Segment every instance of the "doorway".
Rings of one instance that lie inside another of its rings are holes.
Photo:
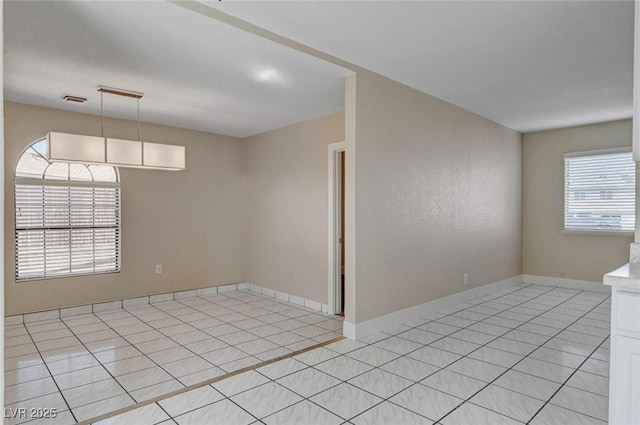
[[[329,227],[328,231],[329,237],[329,313],[344,316],[345,296],[345,227],[344,223],[345,209],[345,142],[329,145]]]

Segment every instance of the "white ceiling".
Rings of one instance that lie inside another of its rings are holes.
[[[143,92],[144,96],[140,103],[142,121],[244,137],[344,109],[344,77],[349,71],[261,38],[167,2],[96,2],[92,1],[62,2],[9,1],[4,3],[4,91],[6,100],[96,114],[100,114],[100,97],[96,87],[102,85]],[[104,115],[136,120],[135,99],[104,95]],[[65,103],[60,99],[63,93],[90,98],[84,105]],[[144,125],[141,132],[144,139]]]
[[[632,115],[633,17],[633,1],[470,1],[350,2],[221,2],[209,0],[208,5],[319,50],[374,71],[514,129],[524,132],[627,118]]]
[[[294,2],[220,2],[211,0],[204,3],[286,37],[384,75],[522,132],[628,118],[632,112],[633,2],[534,1]],[[243,137],[344,109],[343,78],[349,71],[269,41],[168,2],[58,2],[7,1],[4,5],[4,87],[6,100],[98,114],[100,109],[97,84],[145,92],[141,105],[141,120]],[[105,115],[135,119],[135,101],[105,95]],[[85,105],[66,104],[59,99],[63,92],[90,98]]]

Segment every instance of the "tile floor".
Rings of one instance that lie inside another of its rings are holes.
[[[530,285],[521,285],[357,341],[344,340],[159,401],[104,420],[100,424],[255,424],[388,424],[497,425],[501,424],[564,425],[605,424],[607,419],[610,299],[606,294]]]
[[[82,421],[165,394],[253,365],[342,336],[342,320],[312,310],[247,291],[229,291],[210,296],[187,298],[87,314],[5,327],[5,424],[70,424]],[[7,411],[18,412],[19,408],[56,408],[57,419],[7,418]]]

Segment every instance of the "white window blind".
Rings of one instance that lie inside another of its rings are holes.
[[[70,182],[55,184],[46,181],[23,183],[16,182],[15,187],[16,225],[15,229],[16,253],[16,279],[20,280],[94,273],[102,273],[118,271],[120,267],[119,249],[120,241],[120,187],[101,186],[95,183],[91,186],[83,185],[75,185]]]
[[[120,189],[116,187],[100,187],[75,186],[66,181],[64,185],[45,184],[15,184],[16,217],[16,280],[54,277],[81,274],[114,272],[120,269]]]
[[[615,150],[597,151],[565,154],[565,185],[564,230],[571,231],[633,232],[635,227],[635,166],[630,149],[613,149]]]
[[[42,279],[74,275],[116,272],[120,270],[120,186],[117,167],[102,165],[89,165],[61,162],[50,162],[46,160],[46,143],[44,138],[30,145],[23,153],[15,167],[15,280]]]

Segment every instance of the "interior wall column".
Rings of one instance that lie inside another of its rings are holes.
[[[640,171],[638,166],[640,159],[640,0],[635,0],[634,38],[633,82],[633,117],[632,122],[633,134],[632,139],[633,153],[633,157],[636,164],[636,201],[635,230],[634,241],[631,245],[630,252],[630,262],[635,263],[640,263],[640,214],[638,214],[638,207],[640,204]]]

